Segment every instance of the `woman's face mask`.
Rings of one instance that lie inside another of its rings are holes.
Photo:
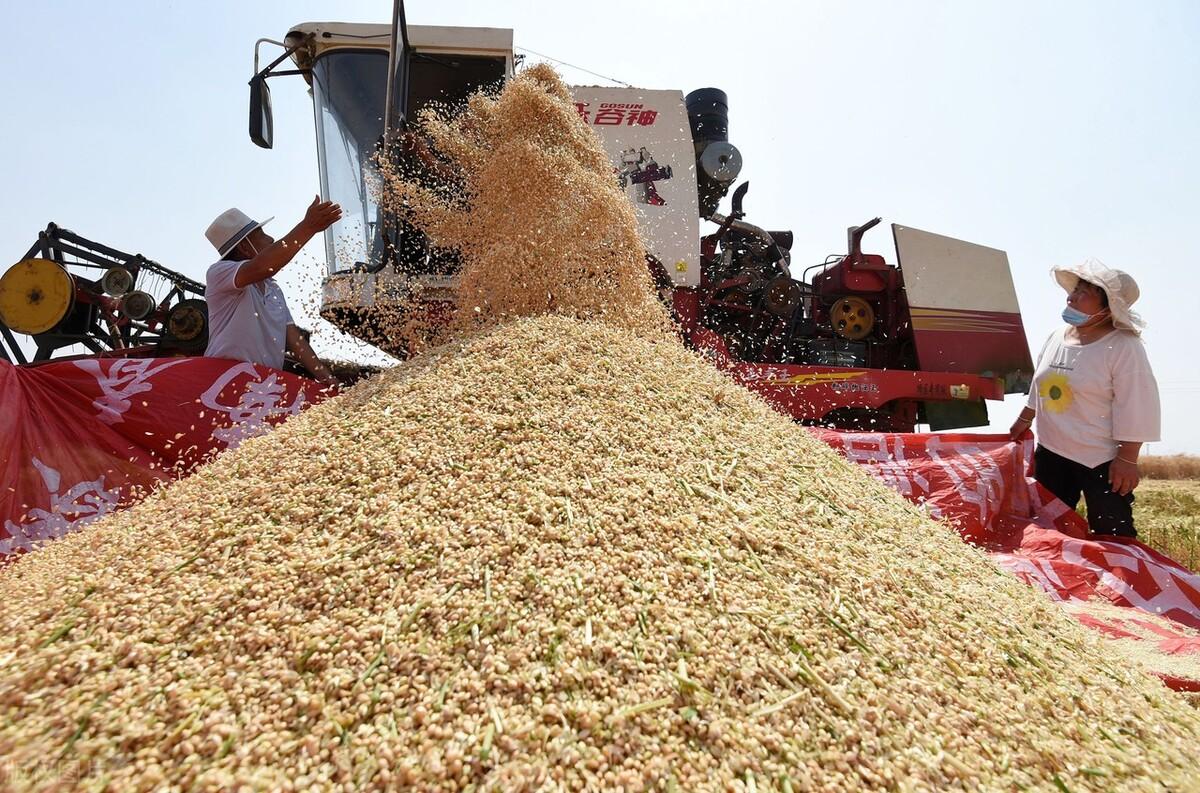
[[[1067,323],[1073,326],[1078,327],[1084,325],[1091,319],[1092,315],[1083,312],[1068,305],[1062,312],[1062,319]]]
[[[1092,324],[1099,321],[1108,316],[1110,310],[1104,309],[1093,314],[1088,314],[1071,306],[1067,306],[1062,313],[1062,319],[1069,324],[1076,327],[1081,327]]]

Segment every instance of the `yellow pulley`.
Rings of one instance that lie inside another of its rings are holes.
[[[31,335],[42,333],[52,329],[68,314],[74,301],[75,285],[72,276],[58,263],[48,259],[30,258],[17,263],[8,269],[0,279],[0,319],[7,327],[18,332]]]
[[[838,299],[831,309],[831,325],[836,334],[850,340],[859,340],[865,337],[872,331],[875,321],[874,311],[870,304],[862,298],[854,296],[846,296]]]

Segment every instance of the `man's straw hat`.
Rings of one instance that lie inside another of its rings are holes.
[[[218,216],[206,230],[205,235],[221,256],[225,256],[240,242],[254,230],[268,223],[273,217],[260,222],[254,221],[242,211],[236,208],[231,208]]]

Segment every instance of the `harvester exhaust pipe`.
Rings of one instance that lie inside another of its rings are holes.
[[[859,263],[862,259],[861,246],[862,238],[866,232],[881,222],[881,217],[876,217],[860,226],[852,226],[848,228],[848,260],[854,263]]]
[[[750,184],[746,181],[735,191],[732,202],[733,210],[728,217],[713,211],[707,219],[720,225],[717,236],[721,237],[730,229],[736,230],[747,236],[747,241],[755,251],[767,253],[773,262],[781,262],[783,269],[787,271],[789,257],[785,247],[780,245],[780,240],[772,233],[756,225],[747,222],[741,219],[744,215],[741,205]],[[786,246],[790,247],[790,237]]]

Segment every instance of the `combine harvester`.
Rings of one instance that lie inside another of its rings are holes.
[[[749,183],[736,188],[728,216],[716,211],[741,170],[742,156],[729,139],[726,93],[710,87],[691,92],[575,86],[573,94],[581,119],[596,132],[637,212],[652,271],[688,343],[799,421],[910,433],[918,422],[939,430],[987,424],[985,401],[1027,391],[1033,368],[1005,252],[893,224],[898,264],[862,250],[863,237],[880,219],[850,229],[848,252],[804,268],[791,260],[792,231],[768,231],[744,220],[743,204]],[[388,330],[397,312],[415,309],[431,317],[447,315],[454,300],[455,261],[427,253],[411,228],[376,202],[373,161],[385,135],[384,119],[389,113],[396,129],[432,103],[455,104],[514,73],[512,30],[411,26],[394,48],[386,25],[313,23],[295,26],[280,44],[286,51],[251,80],[251,138],[269,149],[273,133],[267,81],[288,56],[313,90],[322,196],[343,206],[343,219],[325,234],[328,269],[323,291],[321,315],[348,333],[403,356],[405,343]],[[387,84],[408,87],[387,103]]]
[[[728,137],[728,97],[715,87],[691,91],[579,86],[572,93],[580,118],[596,132],[636,210],[654,278],[686,341],[720,368],[870,471],[992,553],[999,565],[1062,601],[1101,600],[1128,607],[1128,619],[1079,618],[1114,637],[1157,636],[1162,652],[1200,652],[1193,630],[1200,630],[1200,578],[1136,541],[1090,538],[1085,523],[1026,477],[1033,444],[990,435],[912,434],[918,423],[937,431],[987,425],[986,401],[1027,391],[1033,368],[1005,252],[893,223],[896,265],[863,250],[864,236],[880,219],[849,228],[847,252],[807,267],[791,261],[792,231],[768,231],[745,220],[746,183],[734,188],[743,159]],[[511,29],[406,26],[400,2],[392,25],[311,23],[295,26],[281,42],[258,41],[251,87],[250,134],[256,144],[270,149],[274,135],[268,78],[302,75],[313,95],[322,197],[342,205],[344,218],[324,234],[328,271],[323,285],[321,315],[341,329],[403,358],[409,344],[391,332],[398,311],[416,312],[429,322],[449,315],[455,301],[455,260],[430,251],[419,233],[376,201],[374,157],[420,110],[435,102],[452,105],[512,75],[517,64]],[[82,359],[0,369],[5,405],[2,424],[19,440],[5,472],[0,551],[12,554],[59,535],[194,467],[195,463],[322,397],[315,384],[294,375],[224,360],[162,358],[162,343],[153,348],[100,350]],[[21,422],[49,403],[59,419],[32,429]],[[260,70],[258,49],[264,42],[282,47],[283,53]],[[52,268],[25,260],[0,280],[0,307],[19,267]],[[1200,681],[1161,673],[1176,688],[1200,690]],[[1138,611],[1168,618],[1184,628],[1174,633],[1158,619],[1149,627]],[[61,333],[63,319],[32,333],[40,351],[44,333]],[[34,457],[50,444],[67,449],[54,461]],[[168,347],[171,354],[201,354],[196,344]],[[65,271],[67,262],[48,249],[41,256]],[[731,210],[717,211],[732,188]]]

